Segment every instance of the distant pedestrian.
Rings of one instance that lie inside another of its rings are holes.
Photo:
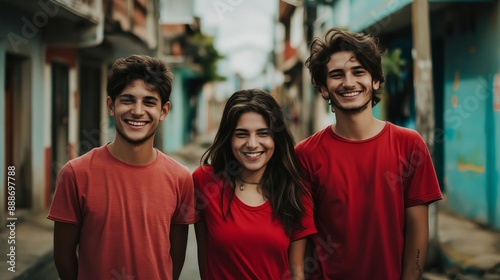
[[[264,91],[256,89],[236,91],[226,103],[219,128],[212,146],[207,151],[203,157],[203,165],[194,171],[193,175],[197,196],[197,208],[200,212],[200,220],[195,225],[198,247],[199,268],[202,279],[304,279],[304,255],[306,243],[306,237],[316,232],[312,214],[312,201],[305,185],[305,179],[294,152],[294,141],[285,124],[282,110],[271,95]]]
[[[299,143],[296,147],[297,154],[311,181],[313,199],[315,204],[315,222],[319,232],[313,239],[318,270],[314,272],[314,279],[378,279],[383,280],[420,279],[424,266],[428,242],[428,204],[442,198],[432,161],[425,143],[417,132],[376,119],[371,109],[380,101],[379,94],[384,80],[381,64],[381,50],[375,37],[358,33],[353,33],[333,28],[328,31],[323,39],[315,38],[310,47],[311,54],[306,63],[311,75],[313,85],[329,103],[336,116],[336,122]]]
[[[154,135],[159,125],[166,117],[170,109],[169,99],[172,87],[172,74],[161,60],[141,55],[134,55],[116,61],[110,71],[107,87],[107,109],[116,126],[116,136],[114,141],[66,163],[58,175],[56,190],[48,218],[55,221],[54,236],[54,260],[61,279],[178,279],[184,262],[188,229],[188,225],[196,221],[194,206],[194,189],[191,174],[188,169],[153,147]]]

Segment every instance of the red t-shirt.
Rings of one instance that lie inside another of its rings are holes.
[[[330,126],[299,143],[296,147],[296,152],[310,179],[315,207],[315,220],[318,233],[313,238],[316,250],[313,262],[306,266],[306,270],[317,268],[312,279],[364,279],[397,280],[401,277],[404,243],[405,208],[432,202],[442,197],[429,152],[423,140],[416,131],[386,123],[384,129],[378,134],[370,139],[359,141],[352,141],[340,137],[333,132]]]
[[[132,165],[119,161],[110,154],[106,145],[95,149],[80,157],[70,161],[60,171],[57,181],[57,187],[48,217],[50,220],[78,225],[80,229],[78,272],[78,279],[172,279],[172,262],[170,254],[170,224],[188,224],[196,222],[194,189],[190,171],[159,151],[154,162],[144,165]]]
[[[224,219],[222,211],[227,212],[228,200],[233,190],[229,186],[225,186],[222,192],[222,180],[215,175],[211,167],[204,165],[195,170],[193,174],[194,183],[197,194],[197,208],[200,212],[200,219],[206,223],[207,230],[206,243],[206,268],[203,279],[288,279],[288,249],[290,242],[307,236],[316,232],[313,219],[312,204],[311,199],[303,199],[305,212],[302,221],[303,228],[293,232],[291,238],[287,237],[281,223],[272,217],[272,210],[269,200],[257,207],[246,205],[235,195],[230,207],[232,213]],[[220,201],[223,194],[223,202]]]

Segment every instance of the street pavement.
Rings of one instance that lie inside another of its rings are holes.
[[[441,268],[430,268],[424,273],[423,280],[500,280],[500,232],[479,225],[469,220],[443,210],[444,207],[439,207],[438,218],[438,227]],[[6,243],[11,232],[7,227],[0,232],[0,279],[5,280],[15,279],[52,280],[58,279],[53,262],[52,241],[53,222],[45,218],[48,213],[40,213],[33,216],[28,213],[23,213],[17,221],[15,231],[16,246],[15,257],[15,272],[8,270],[12,263],[9,264],[10,245]],[[196,241],[193,226],[190,226],[188,244],[185,263],[180,280],[196,280],[200,278],[197,266]],[[182,151],[169,155],[193,171],[199,164],[200,157],[206,149],[206,143],[201,142],[187,145]],[[437,203],[446,203],[445,199]]]

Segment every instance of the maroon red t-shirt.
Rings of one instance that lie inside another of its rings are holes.
[[[230,206],[231,214],[224,218],[222,212],[226,213],[228,203],[232,190],[227,185],[222,192],[222,180],[215,175],[211,167],[204,165],[194,171],[193,176],[197,198],[197,209],[200,214],[200,219],[206,223],[207,230],[206,245],[206,266],[203,279],[288,279],[288,249],[290,242],[307,236],[316,232],[313,216],[311,199],[304,199],[305,214],[302,220],[303,228],[293,232],[291,238],[287,237],[283,228],[279,221],[273,218],[271,205],[269,201],[255,207],[247,205],[235,196]],[[221,203],[221,195],[224,195],[223,200]]]
[[[396,280],[401,277],[404,243],[405,208],[428,203],[442,198],[432,161],[425,143],[416,131],[386,123],[384,129],[374,137],[360,141],[351,141],[338,136],[332,130],[330,126],[299,143],[295,148],[299,159],[309,175],[315,207],[315,221],[318,232],[313,238],[316,250],[314,257],[306,267],[306,273],[314,271],[314,279],[367,279]]]

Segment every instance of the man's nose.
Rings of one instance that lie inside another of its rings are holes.
[[[351,88],[355,86],[355,79],[353,75],[351,74],[346,74],[343,81],[343,86],[347,88]]]
[[[144,112],[144,104],[143,106],[142,102],[136,102],[133,107],[132,110],[132,114],[137,115],[142,115]]]

